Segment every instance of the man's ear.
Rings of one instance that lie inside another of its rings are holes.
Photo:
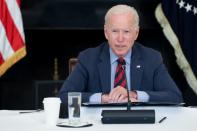
[[[138,38],[139,30],[138,28],[135,33],[136,33],[135,36],[135,40]]]
[[[108,40],[107,29],[106,25],[104,25],[104,34],[106,39]]]

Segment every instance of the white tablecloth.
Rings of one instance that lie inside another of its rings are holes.
[[[121,107],[117,108],[108,108],[110,107],[104,108],[86,107],[82,107],[81,116],[81,117],[83,121],[87,121],[94,124],[90,127],[81,128],[75,129],[77,128],[67,128],[59,127],[53,126],[55,127],[50,127],[45,124],[44,115],[44,111],[40,112],[22,114],[18,113],[21,111],[5,110],[0,110],[0,130],[3,131],[56,131],[67,130],[96,131],[197,131],[197,108],[179,107],[136,107],[132,109],[155,109],[156,115],[156,120],[155,124],[102,124],[101,121],[101,113],[102,109],[118,109]],[[167,119],[161,123],[158,123],[159,120],[166,115]],[[59,122],[64,120],[65,119],[60,119]],[[120,109],[124,109],[126,108],[122,108]]]

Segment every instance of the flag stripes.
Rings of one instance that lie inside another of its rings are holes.
[[[20,6],[19,8],[20,2],[20,0],[0,0],[0,76],[2,76],[8,68],[12,66],[15,63],[26,55],[25,43],[25,39],[23,29],[23,25],[21,17]]]

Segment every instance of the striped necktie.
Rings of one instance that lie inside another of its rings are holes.
[[[121,87],[127,88],[127,82],[125,70],[125,63],[126,65],[124,58],[120,57],[121,58],[117,59],[118,64],[116,68],[115,79],[114,84],[114,88],[118,86],[123,86]]]

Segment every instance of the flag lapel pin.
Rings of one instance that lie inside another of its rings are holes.
[[[137,65],[136,68],[139,69],[141,68],[141,65]]]

